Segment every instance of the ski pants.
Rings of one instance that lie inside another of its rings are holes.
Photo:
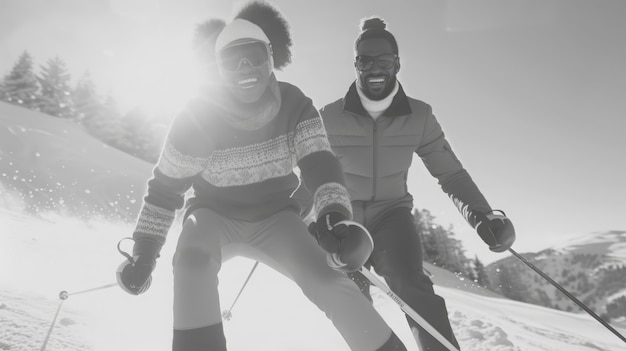
[[[185,220],[173,260],[174,292],[173,321],[174,332],[173,351],[226,350],[226,343],[222,327],[220,305],[218,293],[218,275],[222,262],[235,255],[247,257],[262,262],[295,282],[302,290],[306,297],[321,309],[336,327],[352,350],[369,351],[378,349],[391,337],[392,331],[348,277],[331,269],[326,262],[326,254],[308,232],[306,226],[296,212],[283,211],[263,220],[252,222],[231,219],[209,209],[202,208],[196,210]]]
[[[448,340],[458,348],[458,343],[454,335],[448,318],[448,314],[444,299],[435,294],[432,281],[424,274],[423,267],[422,246],[419,234],[418,235],[410,209],[402,207],[389,210],[373,220],[364,224],[372,236],[374,243],[374,250],[365,266],[374,268],[377,274],[384,278],[390,289],[427,321]],[[419,344],[422,351],[443,351],[448,350],[407,315],[407,320]],[[357,284],[366,297],[371,300],[369,293],[369,281],[359,272],[348,274]]]

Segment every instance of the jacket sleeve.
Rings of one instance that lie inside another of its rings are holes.
[[[133,239],[150,238],[163,244],[175,217],[175,211],[182,208],[184,204],[184,194],[191,187],[193,178],[203,170],[207,163],[205,152],[207,148],[207,138],[202,133],[192,109],[189,107],[176,118],[171,127],[165,142],[158,162],[153,170],[153,174],[147,185],[147,190],[142,207],[139,214],[133,234]]]
[[[450,145],[445,136],[440,125],[433,114],[429,113],[427,117],[421,144],[416,151],[419,156],[432,176],[438,179],[438,182],[444,192],[449,196],[465,219],[472,227],[476,227],[475,218],[470,212],[475,210],[484,213],[489,212],[491,208],[487,201],[469,174],[464,168],[461,163],[452,150]]]
[[[307,102],[300,112],[299,120],[295,128],[293,143],[302,180],[301,189],[294,194],[296,198],[301,197],[301,206],[307,207],[307,199],[312,199],[310,208],[318,217],[330,212],[339,212],[352,220],[352,209],[341,164],[332,151],[321,117],[308,98],[306,98]],[[307,189],[302,188],[303,184]]]

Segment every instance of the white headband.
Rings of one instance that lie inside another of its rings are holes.
[[[216,52],[218,52],[232,42],[241,39],[252,39],[261,41],[270,45],[270,41],[262,29],[252,22],[242,19],[236,19],[224,27],[224,28],[218,36],[216,41],[215,48]]]

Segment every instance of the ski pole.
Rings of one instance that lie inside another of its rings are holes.
[[[365,267],[361,267],[360,271],[370,282],[388,295],[401,309],[405,313],[450,351],[460,351],[452,344],[429,323],[399,297],[384,283],[379,279]]]
[[[55,314],[41,348],[40,351],[45,351],[48,341],[50,337],[64,301],[68,299],[69,296],[74,295],[100,290],[115,286],[118,284],[116,283],[112,283],[98,287],[89,289],[76,292],[70,293],[64,290],[59,293],[59,297],[61,301],[58,306]]]
[[[72,295],[76,295],[104,289],[119,285],[116,283],[111,283],[98,287],[89,289],[71,293],[67,293],[66,291],[62,291],[60,294],[60,298],[63,299],[68,299],[66,298]],[[63,298],[64,294],[67,297]]]
[[[512,253],[518,259],[545,279],[574,302],[585,311],[618,337],[619,338],[626,343],[626,338],[622,335],[609,324],[578,299],[556,282],[525,258],[521,255],[511,248],[507,250]]]
[[[45,338],[41,348],[40,351],[45,351],[49,338],[51,334],[56,321],[64,301],[67,297],[65,297],[65,299],[59,295],[62,300],[59,304],[58,306],[52,322]]]
[[[235,299],[228,310],[223,311],[222,315],[223,319],[227,320],[227,321],[231,319],[232,317],[232,312],[231,312],[235,304],[242,293],[247,284],[258,265],[260,261],[256,261],[248,275],[240,290]]]

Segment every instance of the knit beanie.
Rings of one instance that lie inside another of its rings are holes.
[[[250,39],[263,42],[268,45],[271,43],[267,36],[259,26],[249,21],[242,19],[234,19],[231,23],[227,24],[218,36],[216,41],[215,48],[216,52],[218,52],[231,43],[237,40],[244,39]]]
[[[290,34],[289,25],[282,15],[276,8],[264,1],[253,1],[246,4],[237,14],[232,22],[227,25],[222,19],[212,19],[197,26],[194,41],[194,49],[200,54],[201,58],[215,57],[216,51],[223,49],[226,45],[234,40],[246,38],[255,39],[267,43],[271,43],[273,65],[274,69],[281,69],[291,63],[291,50],[292,42]]]
[[[253,1],[246,4],[238,13],[234,18],[248,21],[260,27],[270,41],[272,50],[272,56],[274,64],[274,68],[279,70],[287,66],[291,61],[291,52],[290,48],[292,44],[289,27],[288,23],[277,8],[270,4],[264,1]]]

